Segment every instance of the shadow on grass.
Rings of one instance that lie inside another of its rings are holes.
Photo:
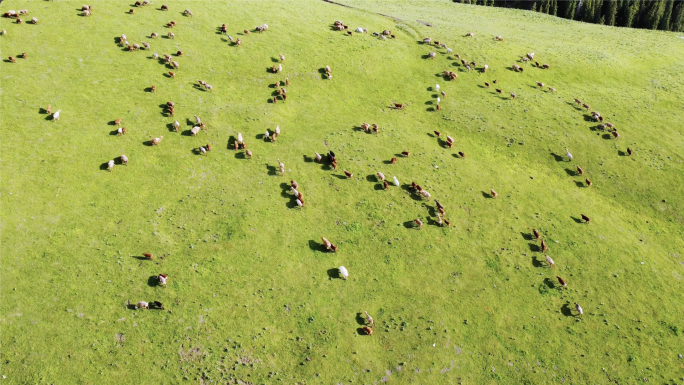
[[[561,162],[564,161],[564,157],[560,155],[556,154],[552,152],[549,154],[555,158],[553,159],[557,162]]]
[[[575,181],[575,183],[576,187],[581,188],[587,187],[584,182],[580,181]]]
[[[535,243],[529,243],[528,245],[530,249],[530,251],[535,252],[541,252],[541,248]]]
[[[534,235],[529,233],[524,233],[522,232],[520,233],[524,240],[529,241],[533,241],[534,239]]]
[[[356,330],[358,335],[366,336],[367,334],[364,330],[363,328],[357,328]]]
[[[41,107],[39,110],[39,113],[42,114],[48,114],[47,110],[46,109]]]
[[[150,259],[144,256],[139,256],[133,255],[135,256],[131,256],[132,258],[143,261],[149,261]]]
[[[345,175],[331,174],[335,177],[342,180],[348,179],[352,179],[350,178],[349,178]]]
[[[319,68],[318,71],[321,77],[321,79],[328,79],[328,77],[325,68]]]
[[[561,308],[561,312],[564,316],[568,317],[572,317],[573,316],[572,309],[570,306],[570,303],[565,303]]]
[[[357,314],[355,318],[356,322],[360,325],[364,326],[366,322],[365,315],[362,313],[357,313]]]
[[[144,141],[143,144],[145,146],[152,147],[153,145],[152,141],[150,140],[146,141]]]
[[[148,278],[148,283],[147,281],[148,286],[153,287],[157,286],[161,286],[157,275],[153,275]]]
[[[110,131],[109,135],[112,136],[117,136],[118,132],[118,130],[112,130],[114,131]]]
[[[573,217],[571,215],[571,218],[577,223],[581,223],[579,224],[583,223],[583,220],[581,218]]]
[[[618,156],[627,156],[627,153],[623,151],[619,150],[618,151]]]
[[[555,289],[556,286],[554,282],[549,278],[545,278],[543,282],[549,289]]]
[[[342,279],[338,268],[327,269],[327,274],[330,279]]]
[[[419,229],[419,228],[412,219],[403,223],[403,226],[408,229]]]
[[[316,242],[317,241],[311,240],[309,242],[309,248],[314,251],[324,252],[328,252],[324,244]],[[335,271],[335,277],[339,276],[338,270],[336,269],[331,269]],[[288,197],[293,197],[293,195],[288,195]]]
[[[108,171],[108,162],[104,162],[106,163],[102,163],[99,168],[102,171]]]
[[[535,256],[531,258],[533,266],[533,267],[538,268],[544,267],[545,266],[544,263]]]
[[[481,191],[483,197],[488,199],[492,199],[494,198],[493,195],[488,192],[485,191]]]
[[[268,171],[268,175],[270,176],[274,176],[278,175],[278,169],[274,166],[266,164],[266,166]]]
[[[576,172],[577,171],[568,168],[565,168],[565,171],[568,176],[576,176],[580,174]]]

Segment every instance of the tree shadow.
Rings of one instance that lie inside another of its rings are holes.
[[[309,242],[309,247],[312,251],[327,252],[328,252],[324,244],[316,242],[317,241],[311,240]],[[336,278],[337,276],[338,278],[339,274],[339,273],[338,269],[332,269],[330,270],[334,270]],[[290,196],[289,194],[288,197]]]
[[[544,267],[545,266],[544,263],[535,256],[533,256],[531,260],[532,260],[532,263],[533,267],[538,268]]]
[[[483,197],[488,199],[492,199],[494,198],[493,195],[488,192],[485,191],[481,191]]]
[[[565,160],[564,159],[563,156],[556,154],[552,152],[549,154],[555,158],[553,159],[557,162],[561,162]]]
[[[569,317],[573,317],[572,310],[569,303],[565,303],[561,308],[561,312],[564,316]]]
[[[534,240],[534,236],[533,234],[520,232],[520,233],[524,240],[528,241],[532,241]]]
[[[575,217],[571,216],[572,219],[577,223],[583,223],[582,219],[580,218]]]
[[[530,249],[530,251],[535,252],[541,252],[541,248],[535,243],[529,243],[528,245]]]

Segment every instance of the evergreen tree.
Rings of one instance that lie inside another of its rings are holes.
[[[606,6],[606,13],[605,11],[607,25],[614,26],[615,26],[618,6],[618,4],[617,0],[608,0],[608,2]]]
[[[564,17],[568,19],[573,20],[575,17],[575,15],[577,7],[578,0],[571,0],[563,3],[565,7]]]
[[[534,12],[535,10],[536,12],[536,6],[537,6],[536,2],[533,2],[531,7],[530,10]]]
[[[604,13],[603,12],[604,0],[595,0],[594,9],[594,19],[592,22],[601,24],[605,24],[605,20],[604,19],[604,23],[599,23],[601,18]]]
[[[684,1],[678,1],[673,11],[673,15],[670,30],[677,32],[684,32]]]
[[[553,16],[557,16],[558,14],[558,4],[557,0],[552,0],[551,5],[551,13]]]
[[[664,13],[665,5],[663,0],[655,0],[649,2],[647,8],[646,12],[644,13],[641,25],[644,28],[653,29],[657,29],[657,28]]]
[[[624,25],[626,27],[632,27],[635,22],[636,22],[641,5],[640,0],[636,0],[631,2],[627,2],[627,10]]]
[[[579,20],[583,21],[584,22],[590,23],[594,22],[594,9],[595,11],[594,5],[595,1],[593,0],[584,0],[583,2],[581,16]]]
[[[668,31],[670,30],[671,21],[674,2],[673,0],[665,0],[665,8],[663,16],[658,27],[658,29]]]

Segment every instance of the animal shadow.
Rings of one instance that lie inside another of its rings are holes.
[[[171,75],[167,73],[164,73],[163,76],[167,78],[171,78]]]
[[[148,278],[148,283],[147,281],[148,286],[153,287],[158,286],[160,285],[158,277],[159,276],[153,275]]]
[[[430,107],[426,108],[427,113],[428,112],[432,112],[437,110],[433,107]]]
[[[379,178],[374,174],[371,174],[366,176],[366,181],[374,183],[379,182]]]
[[[48,113],[46,109],[44,108],[40,108],[39,111],[40,114],[46,114]]]
[[[186,130],[181,133],[182,136],[192,136],[192,131],[190,130]]]
[[[357,328],[356,330],[358,335],[363,335],[363,336],[367,335],[367,334],[363,328]]]
[[[494,198],[493,195],[485,191],[481,191],[483,197],[488,199],[492,199]]]
[[[412,229],[417,228],[417,226],[413,220],[409,221],[407,221],[403,223],[403,226],[408,229]]]
[[[278,171],[275,166],[269,165],[267,164],[266,166],[268,170],[268,175],[272,176],[276,176],[278,173]]]
[[[321,76],[321,79],[327,79],[328,77],[325,68],[319,68],[318,71]]]
[[[150,147],[154,146],[153,145],[151,140],[147,140],[149,141],[145,141],[144,140],[143,145]]]
[[[332,268],[327,270],[327,274],[330,279],[334,279],[341,278],[339,271],[340,270],[336,268]]]
[[[112,130],[114,131],[110,131],[109,135],[114,136],[116,136],[118,134],[118,130]]]
[[[103,171],[108,171],[108,162],[105,162],[100,165],[99,169]]]
[[[153,91],[152,87],[148,87],[143,90],[146,92],[151,92],[149,93],[153,92]]]
[[[575,181],[575,183],[576,187],[581,188],[582,188],[586,187],[584,183],[585,182],[579,181]]]
[[[574,170],[567,168],[564,169],[567,175],[570,176],[575,176],[579,174]]]
[[[562,156],[554,153],[552,152],[551,151],[550,155],[553,156],[556,162],[562,162],[564,160]]]
[[[529,233],[524,233],[522,232],[520,233],[524,240],[529,241],[533,241],[534,239],[534,235]]]
[[[602,138],[607,140],[611,139],[611,135],[609,134],[604,134],[603,133]]]
[[[554,289],[555,287],[555,285],[553,281],[549,278],[545,278],[543,282],[549,289]]]
[[[544,267],[544,263],[535,256],[536,257],[532,257],[532,263],[535,268],[539,268]]]
[[[309,240],[309,246],[311,250],[316,251],[322,252],[326,252],[328,251],[324,245],[313,240]],[[339,273],[337,269],[330,269],[332,270],[328,270],[328,274],[330,277],[330,271],[333,270],[334,274],[334,278],[335,278],[339,277]],[[287,197],[290,197],[289,193]]]
[[[342,180],[349,179],[351,178],[349,178],[345,175],[331,174],[335,177]]]
[[[175,132],[175,127],[173,123],[168,123],[166,126],[169,131],[171,132]]]
[[[625,156],[627,155],[624,151],[618,150],[618,156]]]
[[[274,63],[278,63],[279,61],[279,59],[274,57],[271,57],[271,61]]]
[[[577,223],[583,223],[583,222],[581,218],[574,217],[570,217]]]
[[[569,317],[573,316],[572,311],[572,310],[569,303],[565,303],[561,308],[561,312],[564,316]]]
[[[529,243],[528,245],[530,249],[530,251],[535,252],[540,252],[541,250],[541,248],[535,243]]]
[[[355,318],[356,322],[360,325],[364,326],[366,322],[366,319],[363,313],[357,313],[357,314]]]
[[[236,151],[235,158],[238,159],[246,159],[246,156],[244,152],[240,151],[238,151],[237,153]]]
[[[385,190],[384,185],[379,183],[374,186],[374,190],[377,191]]]
[[[149,261],[149,258],[148,258],[144,256],[131,256],[131,257],[136,259],[138,260],[145,261]]]

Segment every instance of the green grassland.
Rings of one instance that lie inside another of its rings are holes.
[[[603,27],[523,11],[468,6],[445,1],[341,1],[350,7],[318,1],[168,1],[170,12],[159,11],[160,1],[129,14],[130,2],[98,1],[91,18],[79,16],[80,1],[15,1],[2,3],[2,10],[28,8],[37,25],[0,19],[2,59],[26,52],[29,58],[0,62],[1,281],[0,328],[2,382],[19,384],[180,383],[325,383],[519,384],[680,383],[684,380],[684,239],[684,71],[684,42],[673,33]],[[601,113],[620,131],[620,140],[610,139],[573,101],[576,96]],[[452,55],[419,42],[427,36],[446,44],[464,59],[489,66],[489,72],[466,71]],[[170,69],[150,55],[184,51],[175,80],[164,76]],[[557,265],[550,270],[529,233],[539,228]],[[196,138],[170,129],[174,119],[187,131],[195,114],[208,125]],[[290,79],[286,102],[270,103],[276,80]],[[149,42],[152,51],[129,52],[116,43],[123,32],[131,43]],[[333,150],[339,159],[339,170],[313,161],[313,155]],[[162,301],[166,310],[131,310],[126,301]],[[435,198],[445,206],[451,227],[435,227]],[[331,29],[335,19],[370,32],[350,36]],[[361,335],[361,311],[369,311],[376,323],[373,336]],[[414,180],[432,193],[433,200],[419,199],[405,188]],[[297,180],[307,205],[297,209],[287,184]],[[254,155],[250,160],[231,146],[240,131]],[[544,70],[517,61],[528,51],[552,68]],[[383,190],[374,173],[398,178],[402,186]],[[174,39],[148,37],[175,19]],[[263,141],[260,135],[279,124],[282,134],[275,143]],[[242,45],[234,47],[217,29],[223,22]],[[123,154],[131,160],[108,173],[105,163]],[[431,133],[436,130],[456,138],[451,150]],[[336,254],[322,250],[321,235],[340,246]],[[436,112],[433,86],[438,83],[446,94]],[[588,189],[574,170],[580,164],[594,184]],[[62,115],[56,123],[40,110],[49,104]],[[279,53],[286,55],[281,74],[270,73]],[[168,288],[155,286],[151,276],[169,274]],[[358,129],[362,122],[379,124],[377,136]],[[112,135],[118,117],[129,130],[125,136]],[[265,22],[270,26],[267,33],[241,33]],[[192,152],[208,142],[215,148],[205,157]],[[380,40],[371,34],[388,29],[397,39]],[[169,100],[177,104],[174,118],[160,107]],[[445,70],[459,72],[458,80],[447,81],[439,75]],[[503,96],[482,85],[497,78]],[[212,93],[195,87],[199,78],[214,86]],[[337,279],[336,268],[345,265],[350,279]],[[393,166],[388,161],[402,151],[412,152]],[[165,137],[158,147],[144,144],[160,134]],[[535,80],[556,88],[555,94],[538,88]],[[334,78],[326,80],[320,70],[331,65]],[[402,111],[388,108],[391,101],[408,104]],[[585,317],[577,318],[573,302],[581,303]],[[568,289],[558,287],[556,274],[568,280]],[[426,223],[420,230],[409,225],[417,217]],[[277,158],[286,164],[285,176],[277,172]],[[577,223],[581,213],[592,217],[589,224]],[[155,254],[153,262],[140,257],[144,251]],[[522,74],[509,69],[516,63],[525,67]],[[497,200],[487,197],[491,187],[499,193]],[[439,52],[434,60],[424,58],[432,50]],[[568,163],[565,147],[575,156]],[[189,7],[194,17],[180,14]]]

